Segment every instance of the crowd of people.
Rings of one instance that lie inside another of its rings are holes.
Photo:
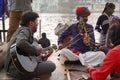
[[[120,48],[120,39],[119,41],[120,33],[120,20],[118,16],[113,15],[115,8],[115,4],[111,3],[106,3],[105,7],[102,13],[99,17],[96,23],[95,29],[94,29],[93,25],[88,23],[88,18],[91,14],[91,12],[87,7],[77,6],[75,11],[76,15],[77,22],[74,23],[70,25],[63,31],[59,34],[58,39],[58,49],[60,52],[59,56],[60,58],[60,62],[63,66],[64,65],[66,61],[78,61],[82,64],[80,65],[87,67],[87,68],[89,72],[90,76],[87,80],[104,80],[108,77],[107,76],[111,74],[111,77],[115,78],[116,79],[114,80],[119,80],[120,72],[120,64],[119,60],[120,52],[119,54]],[[31,6],[32,0],[8,0],[8,4],[9,10],[8,14],[9,18],[9,27],[7,37],[8,46],[7,47],[7,54],[4,64],[5,62],[4,68],[8,75],[9,75],[21,80],[26,78],[26,79],[30,78],[29,79],[40,76],[41,75],[47,74],[51,74],[56,68],[56,67],[55,63],[47,60],[47,59],[53,52],[53,48],[51,47],[51,43],[49,39],[47,37],[46,33],[43,32],[40,39],[38,40],[34,38],[34,33],[36,32],[38,24],[38,20],[39,16],[37,13],[32,11],[32,7]],[[34,63],[34,65],[30,65],[29,69],[27,71],[24,67],[20,68],[22,66],[19,64],[18,57],[19,59],[24,58],[23,63],[26,66],[25,60],[29,60],[30,62]],[[100,43],[102,44],[96,44],[94,30],[96,30],[100,33]],[[68,42],[65,42],[67,45],[64,44],[66,37],[70,37]],[[93,67],[100,65],[99,69],[98,70]],[[117,77],[114,77],[114,75],[117,75]],[[20,54],[16,56],[16,54]]]

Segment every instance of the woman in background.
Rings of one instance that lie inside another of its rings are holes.
[[[114,11],[115,7],[116,6],[112,3],[106,3],[105,7],[102,13],[102,15],[100,15],[97,21],[95,29],[100,33],[100,43],[103,43],[100,45],[104,45],[105,44],[106,36],[109,26],[110,21],[109,20]]]

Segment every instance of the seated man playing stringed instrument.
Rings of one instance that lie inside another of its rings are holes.
[[[58,41],[59,47],[60,50],[61,48],[60,55],[60,61],[63,65],[65,61],[72,61],[81,60],[79,61],[83,64],[81,65],[86,65],[90,64],[94,66],[98,65],[99,64],[103,61],[103,59],[105,56],[104,52],[100,51],[95,51],[97,52],[92,51],[91,47],[94,46],[95,46],[95,40],[94,35],[93,26],[87,23],[88,17],[90,14],[90,10],[89,12],[88,8],[84,7],[77,7],[76,9],[76,13],[78,22],[73,24],[64,31],[60,36]],[[64,38],[67,36],[71,36],[72,38],[68,47],[66,48],[64,48],[63,43],[62,45]]]
[[[26,80],[29,80],[33,78],[34,77],[41,76],[39,75],[49,74],[54,71],[56,67],[54,63],[50,61],[42,61],[41,56],[40,56],[43,50],[43,48],[39,46],[33,46],[36,45],[32,43],[34,42],[33,34],[36,32],[38,24],[38,19],[39,15],[37,13],[33,12],[26,12],[28,13],[24,13],[21,19],[21,27],[18,28],[12,37],[8,45],[6,61],[5,62],[5,70],[9,75],[21,80],[25,80],[26,77]],[[51,53],[51,49],[50,51],[47,52],[50,53]]]

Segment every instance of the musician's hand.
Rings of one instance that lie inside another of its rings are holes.
[[[58,50],[60,50],[64,47],[62,46],[64,45],[60,44],[59,43]]]
[[[109,48],[112,48],[113,46],[114,45],[108,42],[104,44],[106,45],[105,46]]]
[[[38,47],[37,50],[37,55],[40,55],[43,49],[42,47]]]
[[[62,46],[58,46],[58,50],[61,50],[63,47]]]
[[[47,50],[45,54],[41,54],[41,56],[44,60],[45,57],[47,59],[53,52],[53,48],[51,46],[50,49],[48,51]]]
[[[53,53],[53,48],[51,46],[50,48],[46,54],[46,55],[42,57],[47,58]]]
[[[96,43],[95,42],[95,47],[99,48],[101,45],[102,44]]]
[[[47,57],[49,57],[53,52],[53,48],[51,46],[49,50],[48,49],[48,53]]]
[[[94,68],[92,65],[86,65],[87,70],[89,73],[89,69]]]

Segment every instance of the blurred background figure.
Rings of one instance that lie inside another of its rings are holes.
[[[51,43],[49,39],[47,38],[46,33],[42,33],[42,38],[38,40],[38,43],[41,44],[41,45],[43,48],[48,47],[52,44]]]
[[[16,30],[19,26],[19,25],[21,18],[21,17],[23,13],[28,11],[32,11],[32,5],[31,7],[32,0],[8,0],[9,14],[9,27],[7,35],[7,42],[9,42],[11,38],[11,37]]]
[[[113,13],[114,13],[115,5],[116,4],[110,3],[107,2],[104,9],[102,13],[102,15],[100,15],[97,21],[95,29],[100,33],[100,38],[99,39],[100,43],[103,43],[100,45],[104,45],[105,44],[106,36],[109,26],[110,21],[109,20]]]

